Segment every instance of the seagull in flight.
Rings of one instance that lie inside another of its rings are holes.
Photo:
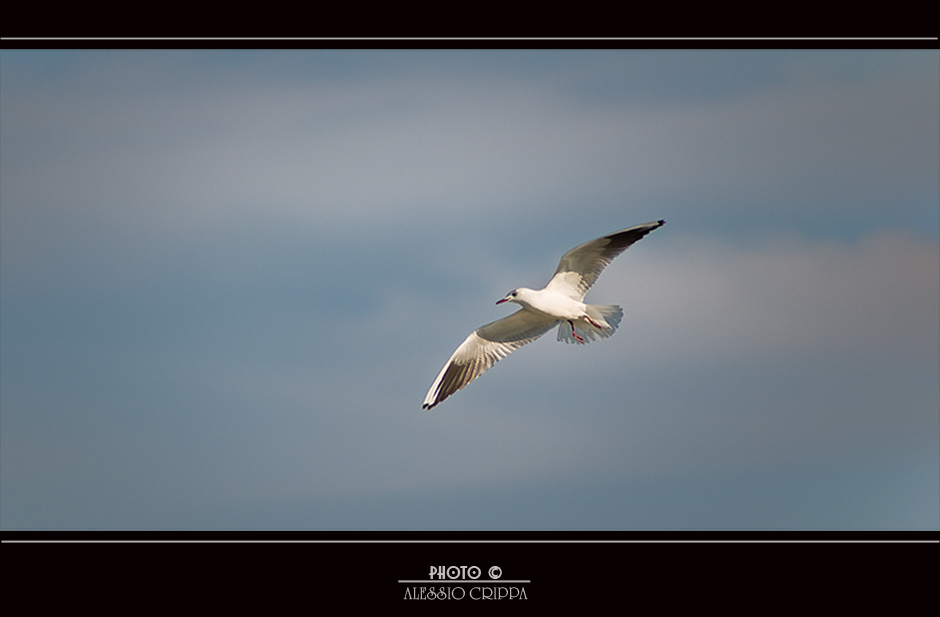
[[[589,305],[581,301],[607,265],[628,247],[665,223],[659,220],[618,231],[575,247],[563,255],[553,277],[542,290],[534,290],[523,287],[517,288],[495,303],[513,302],[521,306],[520,310],[506,317],[482,326],[468,336],[453,354],[437,376],[427,394],[422,407],[430,409],[469,384],[497,362],[516,349],[535,340],[558,325],[558,341],[581,344],[612,336],[624,315],[621,307],[613,305]]]

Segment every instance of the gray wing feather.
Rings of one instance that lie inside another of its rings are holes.
[[[553,288],[581,301],[589,289],[596,281],[605,267],[627,248],[650,232],[663,225],[665,221],[661,220],[628,228],[585,243],[574,248],[563,255],[553,277],[545,289]]]

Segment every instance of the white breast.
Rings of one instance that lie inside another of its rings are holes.
[[[569,296],[550,289],[545,289],[537,291],[526,289],[519,291],[519,297],[517,302],[528,309],[537,311],[558,319],[580,319],[585,313],[585,305]]]

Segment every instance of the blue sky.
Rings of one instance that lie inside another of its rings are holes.
[[[252,530],[937,530],[940,525],[940,62],[937,51],[539,51],[1,51],[0,56],[0,525],[3,529]],[[618,257],[587,296],[589,302],[624,306],[624,319],[615,337],[581,347],[558,344],[553,333],[518,351],[429,413],[420,408],[428,386],[458,344],[474,329],[513,310],[493,303],[516,286],[544,286],[566,249],[604,234],[661,217],[668,223]]]

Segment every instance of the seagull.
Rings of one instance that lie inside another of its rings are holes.
[[[611,336],[619,325],[623,314],[621,307],[614,305],[588,305],[581,301],[607,265],[628,247],[665,223],[660,220],[628,228],[579,245],[563,255],[553,277],[543,289],[537,291],[520,286],[495,303],[511,302],[520,305],[521,309],[506,317],[482,326],[468,336],[452,355],[435,379],[421,407],[429,410],[470,383],[511,352],[535,340],[558,325],[558,341],[581,344]]]

